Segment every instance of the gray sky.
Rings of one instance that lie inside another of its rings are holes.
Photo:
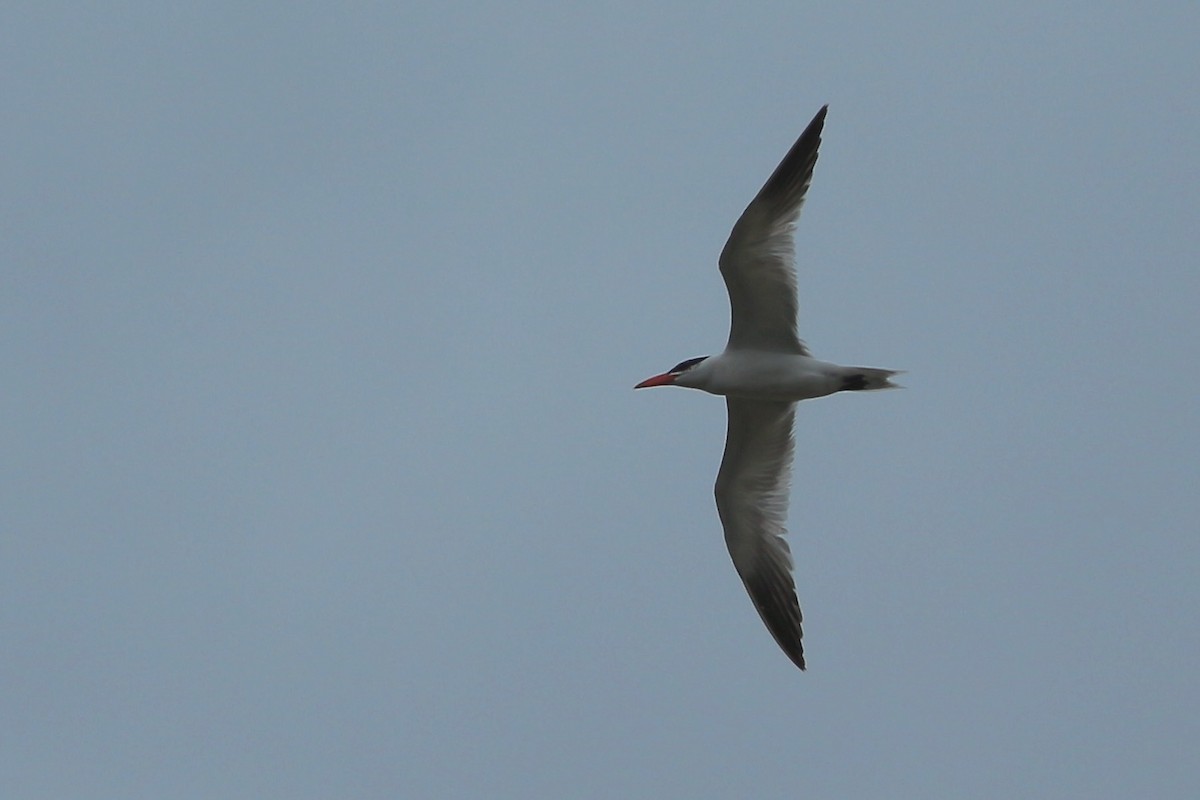
[[[1200,794],[1200,565],[1199,418],[1200,5],[659,3],[342,5],[129,3],[89,12],[75,4],[9,3],[0,14],[2,263],[0,362],[6,379],[0,459],[0,793],[11,798],[263,798],[1194,797]],[[819,106],[830,103],[825,141],[798,234],[802,333],[820,358],[907,370],[907,391],[812,400],[799,408],[791,528],[810,670],[798,673],[763,629],[729,562],[710,493],[725,436],[723,402],[693,391],[632,392],[637,380],[724,345],[728,308],[715,261],[731,224]]]

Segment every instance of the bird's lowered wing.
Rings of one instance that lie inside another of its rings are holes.
[[[800,669],[805,669],[802,642],[802,617],[791,573],[792,562],[789,547],[784,538],[793,447],[794,403],[728,397],[728,430],[724,455],[715,486],[716,503],[732,560],[759,614],[781,648]]]

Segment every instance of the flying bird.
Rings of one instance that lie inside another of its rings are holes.
[[[796,402],[841,392],[898,388],[890,379],[898,370],[842,366],[813,358],[797,331],[797,300],[793,231],[813,174],[828,106],[822,107],[736,222],[718,261],[731,304],[731,327],[725,350],[717,355],[686,359],[665,372],[642,381],[635,388],[676,385],[726,397],[728,421],[725,449],[715,485],[716,504],[730,556],[758,613],[782,650],[802,670],[806,668],[802,642],[802,616],[791,572],[792,561],[785,528],[793,448],[793,424]]]

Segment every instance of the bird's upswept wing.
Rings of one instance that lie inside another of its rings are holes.
[[[825,105],[815,116],[736,223],[719,259],[720,269],[726,284],[731,304],[731,324],[728,349],[753,349],[809,355],[797,332],[797,297],[793,232],[815,166],[827,109]]]
[[[732,560],[759,614],[781,648],[800,669],[805,669],[802,642],[802,617],[791,573],[792,562],[789,547],[784,538],[793,447],[794,403],[729,397],[727,401],[728,427],[725,451],[715,486],[716,503]]]

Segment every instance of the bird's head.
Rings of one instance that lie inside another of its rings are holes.
[[[649,378],[636,385],[634,389],[646,388],[658,386],[677,385],[690,387],[692,383],[688,382],[688,374],[709,357],[705,356],[688,359],[679,363],[666,372]]]

